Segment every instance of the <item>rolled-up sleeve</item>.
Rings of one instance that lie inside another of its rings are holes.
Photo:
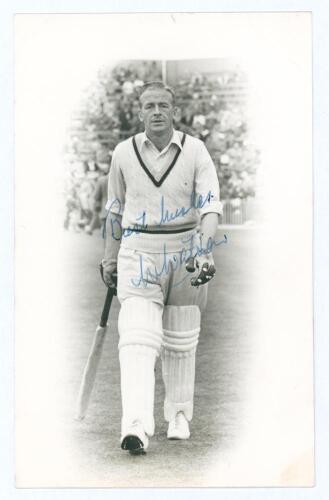
[[[199,141],[196,154],[196,164],[195,187],[195,191],[200,200],[202,200],[199,208],[201,216],[207,213],[217,213],[222,216],[223,210],[223,205],[220,200],[220,188],[215,166],[208,151],[203,143]]]
[[[120,166],[118,159],[118,153],[116,148],[113,154],[112,158],[110,171],[109,175],[108,190],[108,199],[106,205],[106,210],[117,215],[122,215],[124,210],[125,202],[125,184],[123,175]]]

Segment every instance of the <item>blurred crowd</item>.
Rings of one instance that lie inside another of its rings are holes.
[[[66,209],[65,228],[71,227],[78,231],[84,231],[90,234],[101,226],[105,216],[102,196],[106,196],[106,185],[112,152],[118,142],[143,130],[138,114],[139,109],[138,94],[140,88],[145,81],[161,80],[162,74],[161,63],[153,61],[135,62],[120,64],[113,69],[100,72],[96,83],[86,92],[81,113],[72,126],[66,152],[68,161],[66,194]],[[242,200],[255,196],[255,176],[259,159],[259,152],[248,140],[248,123],[244,103],[235,98],[234,89],[244,87],[246,83],[243,75],[237,72],[223,72],[212,77],[194,73],[180,80],[175,87],[177,105],[180,112],[175,128],[186,132],[201,139],[205,144],[215,164],[221,189],[221,199],[230,201],[234,210],[238,210]]]
[[[222,89],[227,89],[232,83],[244,85],[243,75],[236,73],[226,73],[211,79],[203,75],[194,75],[189,79],[180,81],[176,89],[177,100],[181,110],[181,115],[177,128],[201,139],[205,144],[215,164],[221,189],[221,198],[225,200],[246,198],[255,195],[255,176],[259,159],[259,151],[248,141],[248,122],[244,105],[233,99],[234,95],[229,99],[224,99],[220,93]]]
[[[72,229],[78,232],[83,231],[91,235],[94,230],[103,228],[106,216],[105,206],[107,199],[107,190],[110,159],[109,154],[109,161],[100,165],[92,161],[90,162],[85,161],[72,163],[66,178],[65,193],[66,207],[64,225],[64,229]]]

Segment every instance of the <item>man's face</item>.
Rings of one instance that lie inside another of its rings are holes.
[[[149,89],[142,94],[141,99],[140,119],[144,123],[145,127],[146,133],[160,134],[168,131],[173,128],[173,121],[177,111],[176,107],[174,107],[171,94],[167,91],[162,89]]]

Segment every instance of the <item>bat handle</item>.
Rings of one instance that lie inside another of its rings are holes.
[[[108,288],[105,301],[102,312],[101,316],[100,325],[102,327],[106,327],[108,319],[112,300],[115,293],[115,288]]]

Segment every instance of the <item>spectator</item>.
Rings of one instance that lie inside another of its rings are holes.
[[[93,216],[90,223],[86,228],[86,233],[91,235],[95,229],[104,228],[104,226],[107,214],[105,207],[107,200],[109,170],[110,162],[102,175],[98,179],[96,183],[94,192],[93,197],[94,202],[93,209]]]

